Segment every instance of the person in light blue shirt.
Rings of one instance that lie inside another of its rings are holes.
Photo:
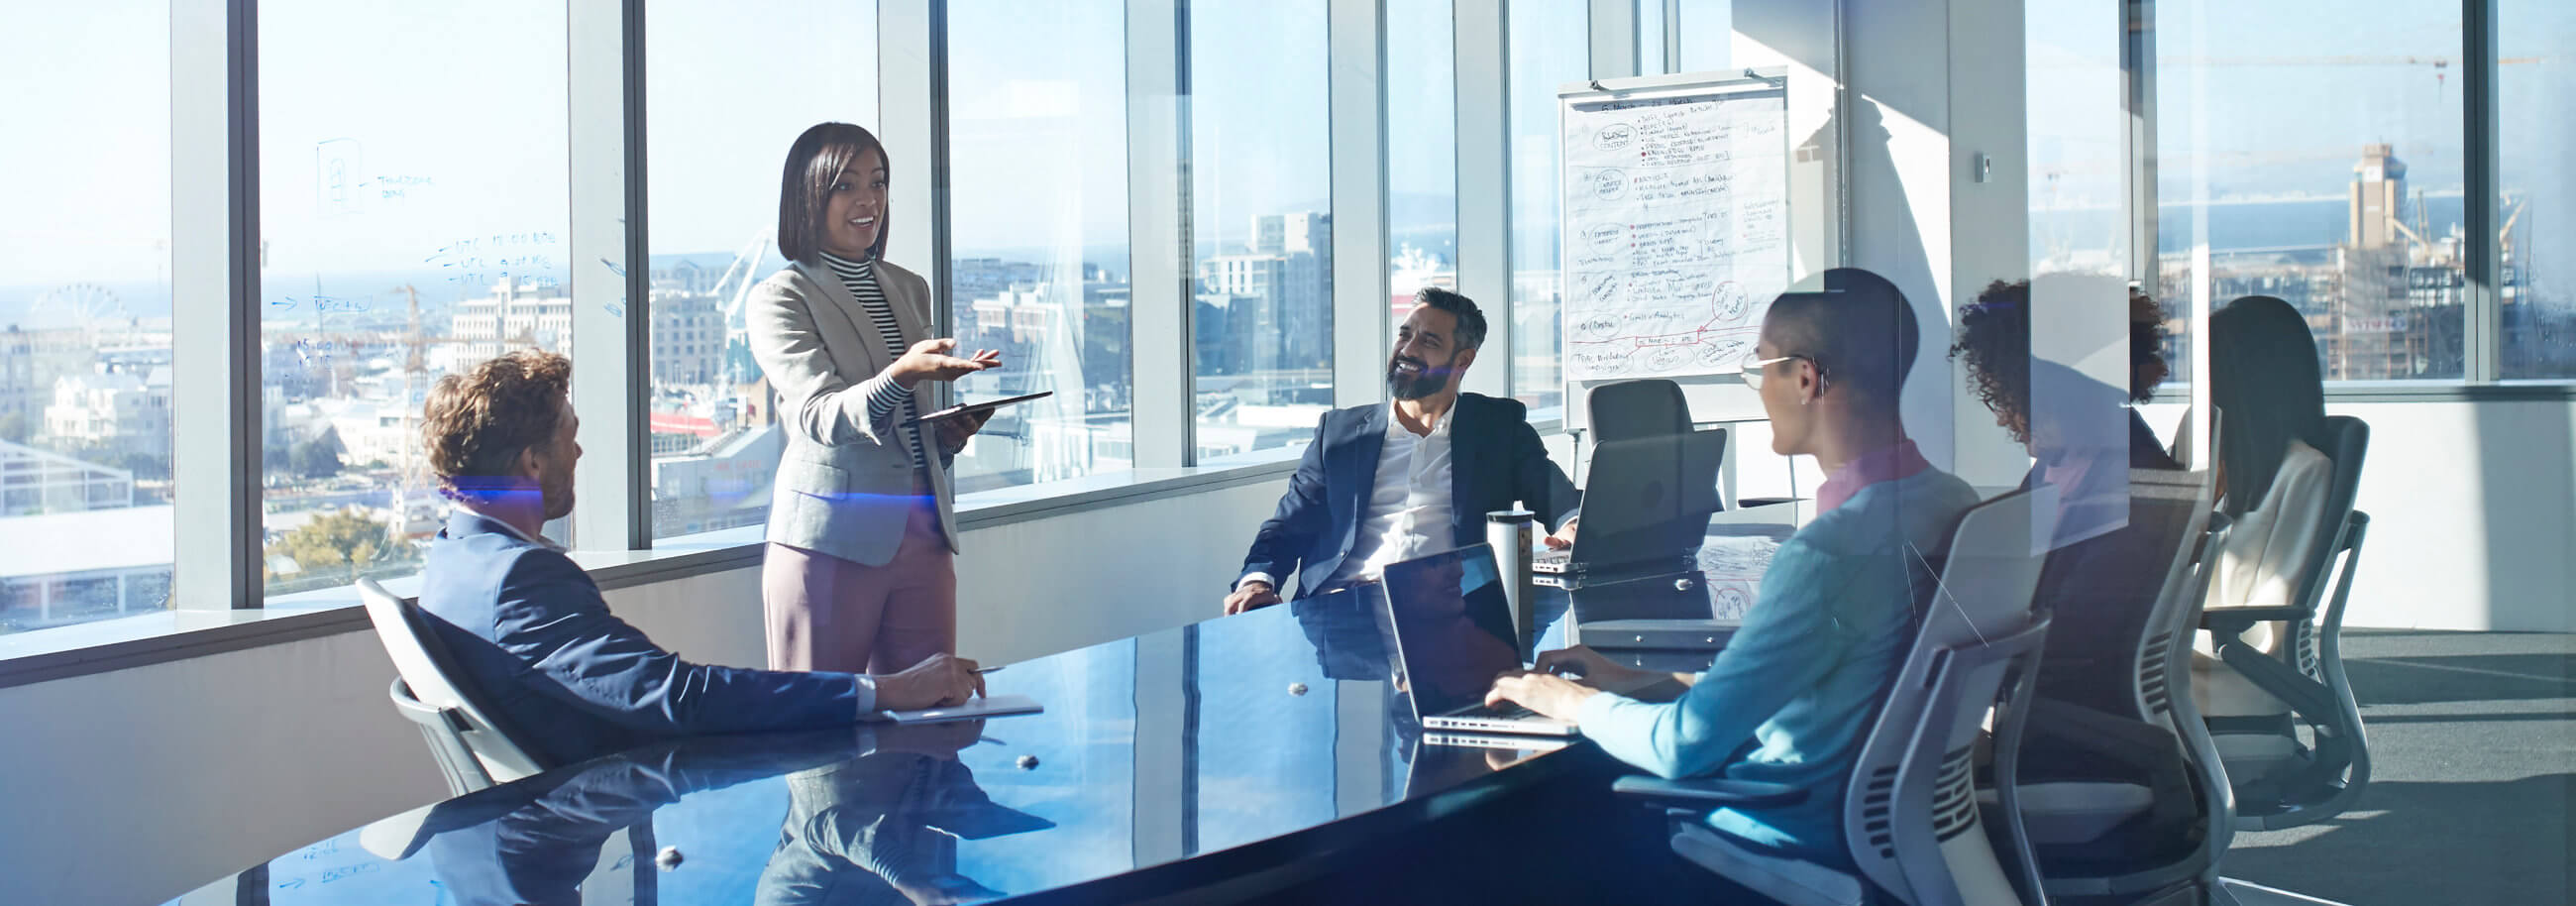
[[[1512,702],[1572,722],[1611,755],[1666,778],[1713,776],[1793,785],[1808,791],[1802,802],[1777,808],[1717,810],[1707,819],[1714,828],[1755,844],[1835,863],[1848,863],[1839,832],[1840,794],[1885,691],[1906,651],[1917,608],[1931,582],[1927,558],[1937,556],[1959,517],[1979,499],[1958,477],[1931,468],[1905,434],[1898,413],[1898,393],[1918,342],[1916,322],[1903,296],[1885,279],[1858,269],[1828,270],[1822,292],[1791,292],[1774,301],[1743,372],[1767,410],[1777,454],[1814,456],[1829,479],[1817,492],[1817,515],[1779,548],[1759,585],[1758,598],[1739,630],[1705,673],[1674,675],[1690,688],[1676,701],[1650,704],[1591,686],[1638,673],[1582,646],[1541,654],[1536,671],[1502,676],[1488,694],[1488,703]]]

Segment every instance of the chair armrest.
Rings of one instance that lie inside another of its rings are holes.
[[[2228,642],[2220,646],[2218,652],[2220,660],[2243,676],[2256,687],[2280,699],[2296,713],[2317,721],[2330,720],[2337,712],[2337,703],[2331,690],[2288,664],[2242,643]]]
[[[2074,704],[2051,699],[2034,699],[2023,731],[2025,745],[2033,738],[2043,738],[2061,742],[2132,768],[2152,766],[2148,758],[2173,740],[2170,730]]]
[[[1612,786],[1615,794],[1645,800],[1660,806],[1705,811],[1723,807],[1768,807],[1794,804],[1804,801],[1808,794],[1806,789],[1782,784],[1715,778],[1701,778],[1670,780],[1641,775],[1619,777]]]
[[[2241,606],[2204,608],[2201,620],[2201,627],[2228,636],[2238,635],[2256,623],[2278,621],[2302,621],[2310,618],[2309,612],[2304,607],[2285,606]]]

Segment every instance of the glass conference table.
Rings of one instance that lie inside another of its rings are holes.
[[[1553,750],[1424,745],[1409,702],[1393,689],[1378,624],[1347,595],[1325,596],[1013,664],[987,676],[991,693],[1030,695],[1044,713],[949,724],[872,724],[793,734],[711,737],[654,745],[478,791],[334,836],[209,885],[184,901],[289,904],[673,903],[1230,902],[1351,902],[1402,899],[1593,902],[1710,902],[1706,881],[1666,852],[1661,817],[1608,795],[1609,782],[1628,770],[1586,743]],[[1675,596],[1675,573],[1542,590],[1535,600],[1542,649],[1577,635],[1587,612],[1724,617],[1753,593],[1742,538],[1785,538],[1795,506],[1718,513],[1692,590]]]

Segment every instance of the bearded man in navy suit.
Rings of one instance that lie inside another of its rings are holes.
[[[1460,392],[1461,379],[1475,360],[1487,333],[1485,318],[1472,301],[1454,292],[1429,287],[1417,294],[1417,305],[1399,329],[1387,370],[1391,400],[1327,412],[1273,516],[1260,526],[1236,584],[1224,601],[1228,615],[1279,602],[1280,581],[1294,574],[1297,598],[1323,593],[1376,575],[1384,564],[1483,542],[1486,512],[1524,506],[1557,531],[1546,539],[1551,547],[1566,547],[1578,494],[1564,472],[1550,461],[1520,401]]]

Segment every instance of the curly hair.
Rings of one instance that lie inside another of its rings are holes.
[[[2131,368],[2130,403],[2145,403],[2151,401],[2154,389],[2169,375],[2169,367],[2166,363],[2164,345],[2168,337],[2166,308],[2159,302],[2137,288],[2129,290],[2129,313]]]
[[[2006,429],[2016,442],[2029,443],[2030,357],[2030,282],[1997,280],[1989,284],[1959,315],[1958,334],[1948,353],[1969,366],[1971,385],[1981,402],[2004,419]],[[2131,288],[2127,298],[2130,339],[2130,376],[2127,400],[2133,403],[2146,403],[2166,375],[2162,346],[2167,336],[2164,306],[2144,293]]]
[[[520,451],[550,443],[559,429],[572,363],[564,355],[536,350],[522,350],[480,363],[464,373],[441,377],[428,394],[421,430],[428,463],[444,495],[459,500],[486,489],[476,478],[507,475]]]
[[[2030,352],[2029,281],[1993,281],[1958,315],[1958,335],[1948,351],[1951,357],[1968,365],[1972,388],[1982,403],[2003,418],[2003,425],[2017,443],[2029,443],[2029,364]]]

